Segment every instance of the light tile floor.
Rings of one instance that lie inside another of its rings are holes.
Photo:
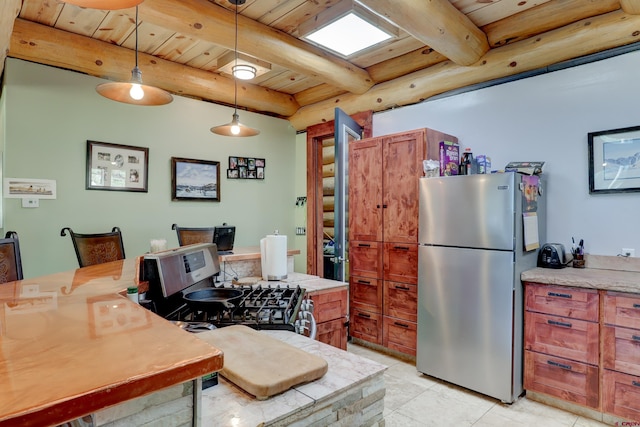
[[[386,390],[384,415],[386,427],[444,427],[449,426],[462,427],[466,426],[483,427],[600,427],[606,424],[533,401],[524,397],[509,405],[492,398],[447,383],[424,375],[417,372],[415,365],[349,342],[348,351],[373,360],[388,366],[385,376]]]

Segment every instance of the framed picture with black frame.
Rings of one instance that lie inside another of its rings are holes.
[[[86,189],[91,190],[125,191],[138,192],[148,192],[148,171],[149,149],[145,147],[140,147],[87,140],[86,167]]]
[[[172,200],[187,200],[220,202],[220,165],[218,161],[201,160],[171,157],[171,167],[172,179],[171,183],[172,191]]]
[[[636,126],[588,133],[589,192],[593,194],[640,192],[640,126]]]

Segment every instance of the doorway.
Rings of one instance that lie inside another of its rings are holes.
[[[348,249],[347,213],[347,170],[345,161],[336,162],[336,120],[307,128],[307,273],[329,279],[346,280],[347,269],[345,262],[348,258],[345,253]],[[372,110],[348,116],[362,129],[362,137],[367,138],[372,136]],[[347,130],[352,128],[342,126],[340,118],[337,123],[348,140],[338,147],[338,157],[348,157],[348,141],[360,137]],[[341,187],[343,191],[336,193],[336,189]],[[338,223],[338,230],[344,230],[335,232]]]

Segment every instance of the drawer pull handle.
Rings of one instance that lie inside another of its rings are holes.
[[[382,204],[383,208],[387,208],[387,204],[383,204],[383,206]]]
[[[395,325],[398,326],[405,328],[408,328],[409,326],[410,325],[400,323],[398,322],[394,322]]]
[[[636,341],[640,341],[640,336],[636,335],[632,335],[632,340]]]
[[[554,361],[548,360],[547,363],[548,364],[552,366],[558,367],[563,369],[570,370],[572,369],[570,365],[562,364]]]
[[[572,295],[570,294],[566,294],[554,292],[548,292],[548,296],[564,298],[568,298],[571,299],[572,297]]]
[[[359,246],[357,247],[371,247],[371,245],[369,244],[365,244],[361,243],[357,245]]]
[[[396,285],[395,288],[395,289],[408,291],[411,289],[408,287],[400,286]]]
[[[362,313],[358,313],[359,318],[360,317],[366,318],[370,318],[372,317],[368,314]]]
[[[551,320],[548,320],[547,323],[551,325],[564,327],[571,328],[573,324],[569,323],[563,322]]]
[[[409,247],[398,246],[394,246],[394,249],[397,250],[403,250],[408,251],[409,249]]]
[[[360,280],[360,278],[357,282],[360,284],[370,285],[371,283],[370,281]]]
[[[634,303],[633,305],[633,309],[634,308],[640,309],[640,304],[636,303]]]
[[[632,381],[632,385],[638,387],[640,387],[640,382],[636,381]]]

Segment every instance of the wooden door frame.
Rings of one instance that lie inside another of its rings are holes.
[[[306,140],[307,156],[307,274],[323,276],[317,272],[322,272],[323,260],[322,244],[323,240],[322,183],[322,140],[335,136],[335,120],[308,127]],[[372,136],[372,121],[373,111],[369,110],[350,115],[363,129],[363,138],[368,138]]]

